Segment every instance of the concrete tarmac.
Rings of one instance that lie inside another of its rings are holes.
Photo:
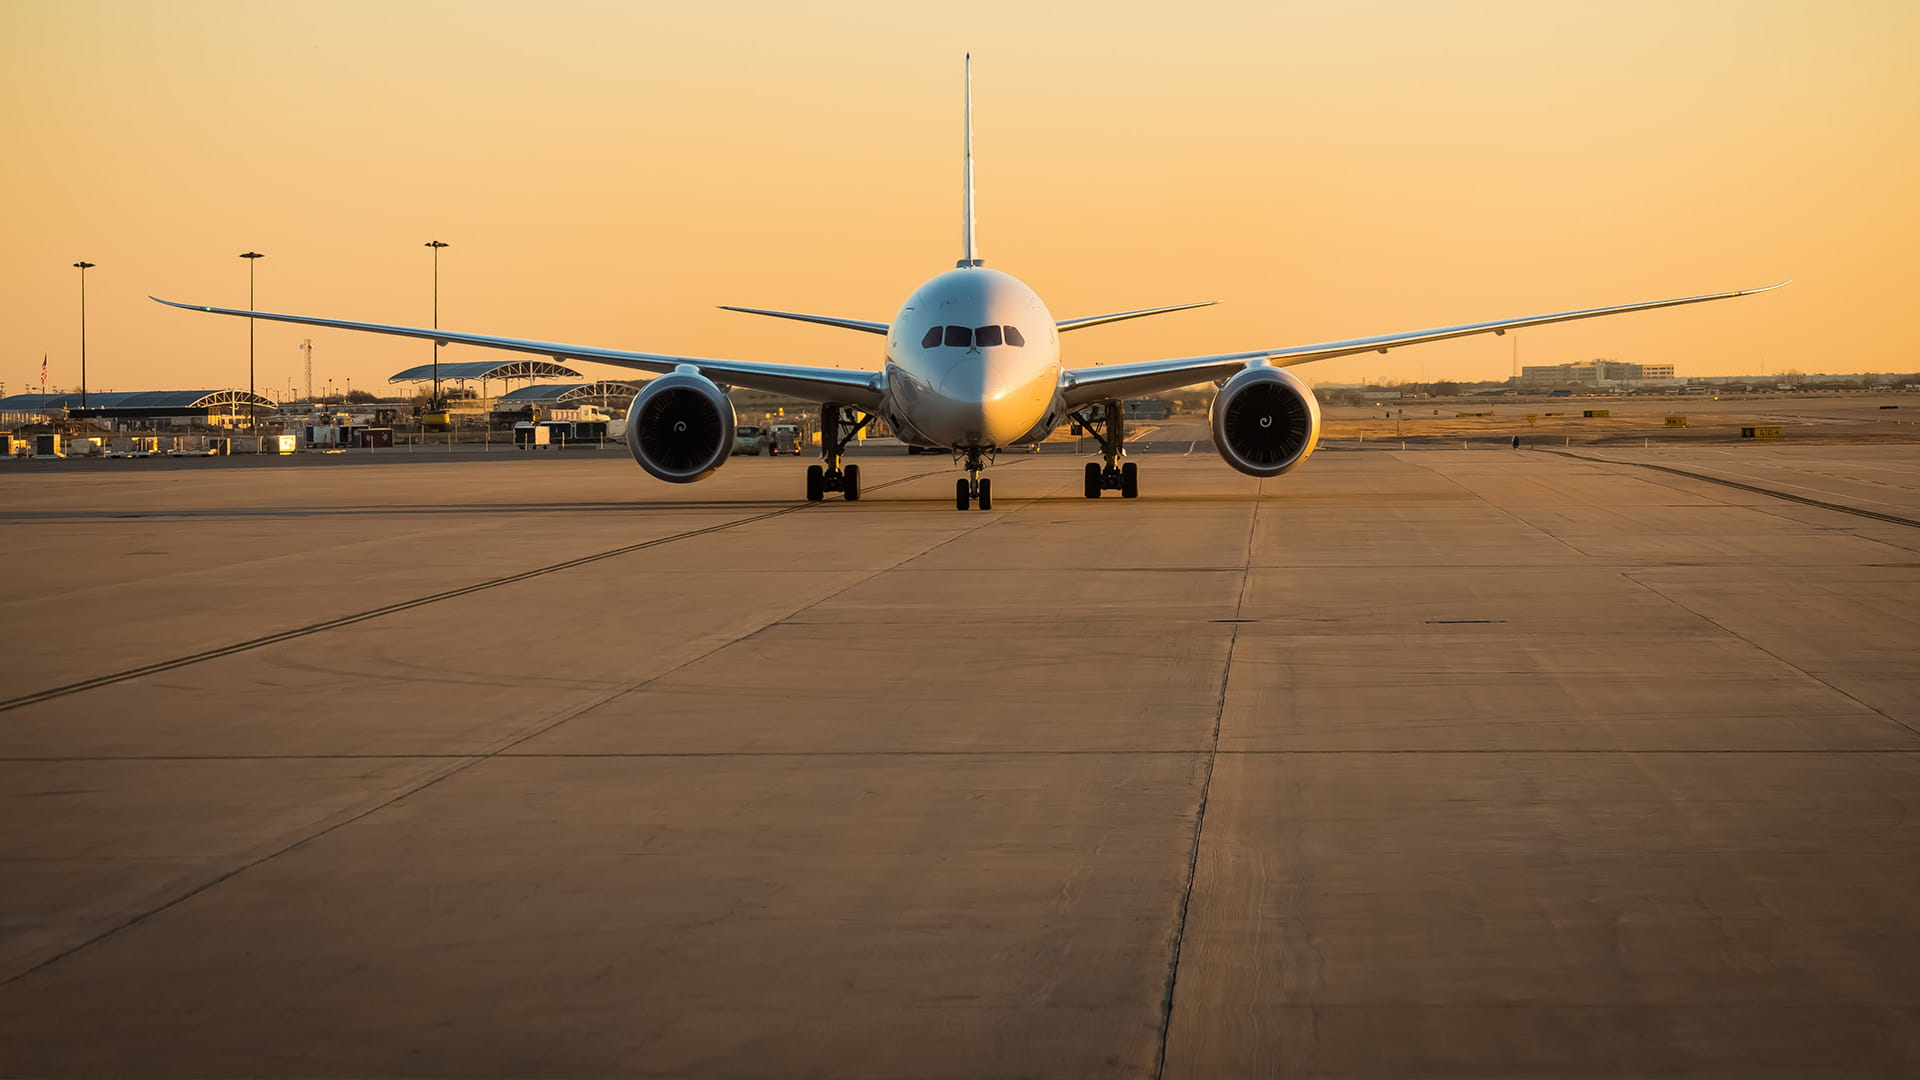
[[[1000,459],[993,511],[955,512],[946,460],[869,452],[863,502],[799,502],[801,462],[738,459],[703,485],[666,487],[613,452],[331,468],[114,462],[87,469],[0,468],[6,543],[0,743],[0,1076],[1384,1077],[1897,1076],[1920,1066],[1920,527],[1920,447],[1325,451],[1292,475],[1262,482],[1232,472],[1174,425],[1144,438],[1142,499],[1080,498],[1080,459],[1065,451]],[[1635,465],[1640,461],[1741,482],[1744,489]]]

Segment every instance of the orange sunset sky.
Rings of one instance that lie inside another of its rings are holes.
[[[1916,370],[1907,327],[1920,274],[1920,4],[1900,2],[1745,2],[913,3],[112,2],[9,0],[0,5],[0,144],[6,152],[0,279],[0,377],[8,393],[37,389],[43,353],[54,388],[79,384],[78,260],[88,260],[88,383],[95,391],[246,385],[246,323],[158,307],[145,296],[245,307],[248,249],[258,250],[259,308],[421,326],[432,320],[428,239],[442,239],[440,325],[456,329],[663,352],[874,368],[879,338],[716,311],[723,302],[887,320],[913,286],[958,258],[961,54],[974,52],[981,255],[1036,287],[1059,318],[1206,298],[1222,306],[1085,331],[1064,340],[1069,366],[1240,350],[1796,280],[1765,297],[1520,332],[1523,364],[1598,357],[1677,365],[1682,374]],[[313,338],[316,383],[384,391],[389,374],[431,358],[425,343],[260,323],[257,385],[279,397],[300,379],[300,340]],[[1513,340],[1488,337],[1305,366],[1308,379],[1504,377]],[[450,346],[445,362],[508,355]]]

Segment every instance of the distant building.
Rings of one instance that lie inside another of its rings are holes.
[[[1523,366],[1519,382],[1524,384],[1545,385],[1581,385],[1599,387],[1625,383],[1670,380],[1674,378],[1674,364],[1641,365],[1605,359],[1594,359],[1563,364]]]
[[[95,391],[85,396],[75,392],[19,394],[0,398],[0,426],[9,427],[42,422],[61,416],[76,420],[106,421],[113,428],[135,427],[140,428],[207,426],[235,426],[247,423],[252,413],[267,414],[278,408],[272,400],[240,389],[216,390],[122,391]]]

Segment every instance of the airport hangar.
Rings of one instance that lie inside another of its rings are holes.
[[[190,422],[212,425],[247,408],[275,410],[279,406],[271,399],[239,389],[201,390],[113,391],[54,393],[26,393],[0,398],[0,427],[11,428],[43,421],[53,413],[64,412],[73,419],[103,419],[116,422],[132,422],[152,427]]]
[[[390,384],[432,382],[481,383],[480,394],[473,401],[483,413],[506,414],[594,405],[622,416],[647,379],[591,380],[572,367],[546,360],[474,361],[437,364],[417,365],[394,374],[388,380]],[[740,417],[813,412],[817,404],[775,394],[735,389],[731,395]],[[492,382],[501,382],[509,388],[496,396],[488,393]],[[584,381],[538,383],[537,379],[571,379]],[[511,387],[514,381],[524,381],[520,387]]]

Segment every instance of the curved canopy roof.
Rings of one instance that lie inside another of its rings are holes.
[[[601,399],[630,398],[638,394],[640,388],[636,383],[619,381],[598,381],[578,384],[543,384],[520,388],[498,398],[498,403],[536,403],[546,405],[562,404],[568,402]]]
[[[442,362],[438,365],[439,377],[442,381],[468,379],[545,378],[550,377],[581,378],[584,373],[548,360],[525,360],[497,361],[489,360],[451,363]],[[390,383],[430,380],[434,378],[435,365],[426,364],[404,370],[390,377]]]
[[[97,391],[86,394],[86,411],[155,412],[188,411],[242,405],[276,407],[271,399],[239,389],[217,390]],[[0,412],[43,412],[53,410],[79,410],[83,396],[79,392],[19,394],[0,399]]]

